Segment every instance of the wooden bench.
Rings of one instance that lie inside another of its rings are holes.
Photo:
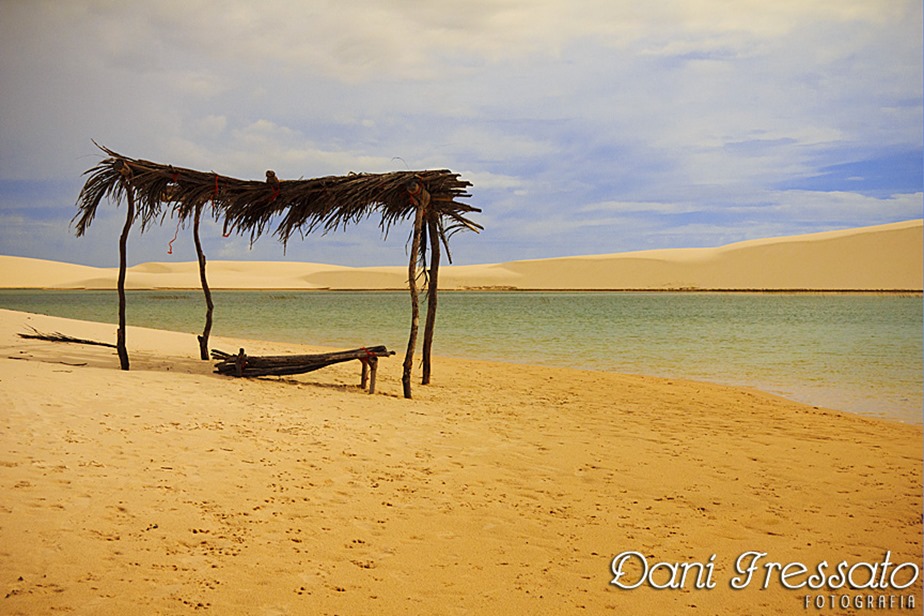
[[[308,373],[338,363],[356,360],[362,363],[361,386],[364,390],[368,387],[370,395],[375,392],[376,377],[378,358],[394,355],[395,351],[390,351],[384,346],[374,346],[338,352],[306,355],[248,356],[242,347],[236,355],[214,349],[210,352],[215,362],[215,372],[223,375],[239,377],[281,376]]]

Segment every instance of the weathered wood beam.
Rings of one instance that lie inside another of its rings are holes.
[[[229,376],[247,377],[296,375],[318,370],[337,363],[358,360],[362,363],[361,386],[364,390],[368,384],[369,394],[375,394],[378,361],[379,357],[388,357],[395,354],[384,346],[375,346],[337,352],[307,355],[269,356],[247,356],[243,348],[235,355],[212,349],[212,356],[216,361],[215,372]]]
[[[247,367],[274,367],[292,365],[307,365],[318,363],[331,362],[335,363],[344,361],[362,359],[369,359],[373,357],[385,357],[394,355],[394,351],[389,351],[384,345],[375,346],[327,353],[294,355],[256,356],[246,356],[242,349],[236,354],[230,354],[214,348],[211,353],[213,359],[219,362],[215,368],[221,368],[228,364],[234,364],[237,358],[243,355]]]

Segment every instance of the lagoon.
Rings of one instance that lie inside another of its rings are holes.
[[[918,295],[743,293],[498,292],[442,292],[433,350],[436,355],[691,379],[758,388],[805,403],[913,423],[922,423],[922,299]],[[403,292],[264,291],[215,291],[214,335],[261,339],[340,347],[381,344],[403,353],[410,321],[409,297]],[[115,323],[118,317],[116,291],[62,291],[4,290],[0,292],[0,307],[78,319]],[[204,301],[199,291],[128,291],[128,324],[200,334],[204,317]]]

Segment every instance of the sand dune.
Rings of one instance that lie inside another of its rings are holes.
[[[922,289],[922,221],[909,222],[852,230],[742,242],[717,248],[662,250],[610,255],[514,262],[499,266],[515,276],[509,279],[512,286],[548,289],[567,287],[586,289],[857,289]],[[452,280],[452,273],[447,273],[446,279]]]
[[[864,228],[747,241],[714,248],[678,249],[509,262],[498,264],[442,267],[441,289],[489,288],[542,289],[618,289],[651,290],[701,289],[834,290],[922,290],[922,220],[916,220]],[[209,284],[215,289],[401,289],[407,284],[405,266],[356,268],[309,263],[275,262],[210,261],[208,267]],[[0,256],[0,288],[22,288],[103,289],[116,287],[117,268],[97,268],[16,257]],[[198,268],[195,262],[147,263],[130,268],[126,282],[128,289],[199,288]]]
[[[240,380],[214,375],[208,362],[198,361],[194,335],[128,328],[133,371],[121,372],[113,349],[18,339],[26,325],[95,340],[113,340],[115,326],[0,310],[0,397],[4,410],[0,441],[0,574],[3,614],[572,614],[742,614],[855,613],[839,607],[805,610],[805,597],[871,596],[915,601],[915,609],[888,613],[921,613],[921,578],[905,590],[785,590],[775,575],[763,591],[758,580],[741,591],[730,588],[736,558],[747,551],[764,551],[771,562],[806,564],[813,573],[818,563],[879,563],[889,549],[892,563],[921,563],[921,428],[805,406],[751,390],[669,379],[436,358],[433,385],[415,389],[415,400],[402,399],[399,358],[381,361],[377,395],[361,392],[356,362],[297,377]],[[694,589],[692,576],[681,590],[621,589],[611,586],[610,562],[617,553],[635,550],[658,562],[705,562],[715,553],[714,589]],[[234,350],[241,344],[254,353],[305,352],[295,345],[215,338],[214,346]]]

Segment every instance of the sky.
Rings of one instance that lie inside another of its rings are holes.
[[[484,211],[472,217],[486,228],[481,234],[461,233],[452,238],[453,263],[464,264],[666,248],[717,246],[731,242],[888,223],[922,217],[922,91],[922,3],[918,0],[482,0],[413,2],[409,0],[179,0],[0,0],[0,253],[101,266],[116,266],[125,204],[105,203],[86,236],[76,239],[70,223],[86,171],[105,157],[92,140],[128,156],[247,179],[262,179],[268,168],[284,179],[447,167],[473,183],[469,203]],[[310,261],[358,266],[406,264],[408,224],[383,238],[375,219],[339,232],[292,241],[285,250],[273,236],[223,238],[218,222],[203,225],[203,244],[209,259]],[[129,263],[196,260],[190,231],[169,220],[129,240]]]

